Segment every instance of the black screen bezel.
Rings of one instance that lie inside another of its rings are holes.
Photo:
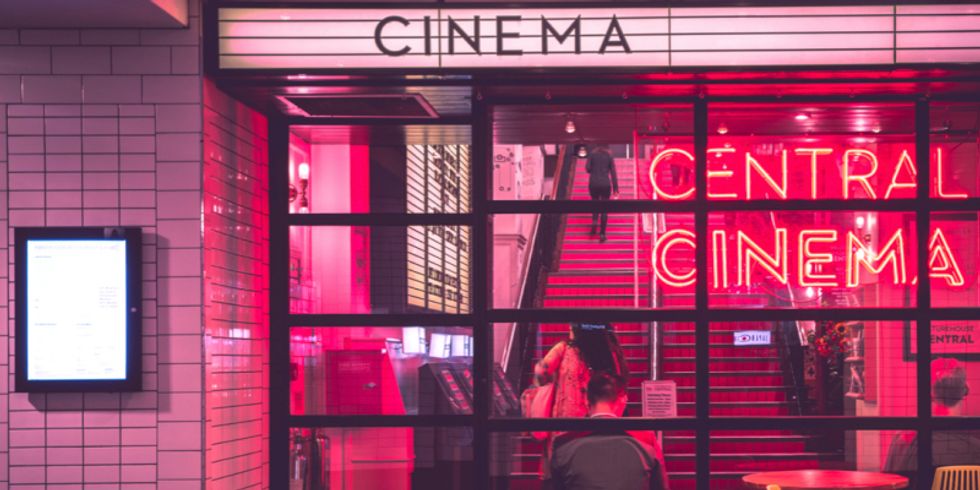
[[[19,227],[14,229],[15,239],[15,392],[129,392],[142,390],[142,230],[137,227]],[[122,240],[126,242],[126,265],[127,311],[126,331],[127,339],[126,374],[125,379],[111,380],[92,379],[64,380],[31,380],[27,378],[28,357],[27,306],[29,299],[27,295],[27,268],[26,255],[28,242],[34,240],[74,240]]]

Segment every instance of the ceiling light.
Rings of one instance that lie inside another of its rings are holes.
[[[728,130],[727,126],[723,123],[720,123],[717,129],[718,134],[723,135],[727,134]]]
[[[588,156],[588,152],[587,145],[583,144],[579,144],[577,145],[576,146],[576,155],[580,158],[585,158]]]
[[[875,134],[879,134],[881,131],[881,127],[879,124],[875,124],[872,128],[872,132]]]
[[[810,114],[806,113],[799,113],[795,115],[795,119],[798,121],[802,121],[809,120],[810,118]]]
[[[566,133],[571,134],[575,133],[577,128],[576,127],[574,120],[570,118],[567,119],[567,120],[564,128]]]

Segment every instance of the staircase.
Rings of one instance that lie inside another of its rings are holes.
[[[567,214],[557,247],[560,251],[557,270],[547,275],[542,306],[546,308],[651,308],[651,241],[635,214],[610,214],[605,244],[590,234],[592,215]],[[738,323],[723,322],[710,324],[710,416],[783,416],[795,414],[794,388],[786,382],[779,349],[780,333],[768,322]],[[711,489],[742,488],[740,478],[747,473],[766,470],[831,467],[842,460],[839,452],[819,452],[811,449],[822,445],[816,436],[783,431],[729,431],[711,434]],[[650,338],[659,328],[661,345],[660,378],[678,382],[678,416],[695,416],[695,336],[693,323],[615,323],[614,328],[623,347],[630,373],[628,416],[640,416],[640,385],[644,379],[651,379]],[[672,431],[664,434],[663,443],[667,469],[673,490],[695,488],[695,436],[693,431]],[[526,438],[519,443],[510,489],[537,489],[542,443]],[[569,325],[563,324],[539,324],[535,346],[522,375],[522,386],[530,385],[532,367],[555,344],[567,338]],[[659,308],[694,308],[694,287],[674,288],[661,285],[655,300]],[[733,292],[729,294],[712,293],[712,306],[768,307],[769,296]],[[734,330],[773,330],[773,346],[733,347]],[[631,198],[636,190],[632,160],[616,160],[621,195]],[[662,231],[677,229],[694,230],[693,214],[660,214]],[[590,199],[584,161],[578,160],[570,198],[582,200]],[[670,265],[683,272],[694,266],[694,250],[676,246],[671,252]],[[723,215],[710,214],[709,228],[725,226]],[[660,178],[670,179],[670,172],[663,172]]]

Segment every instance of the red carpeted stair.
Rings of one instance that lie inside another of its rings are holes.
[[[650,234],[644,233],[639,214],[610,214],[605,244],[590,234],[592,215],[567,214],[563,233],[559,238],[560,257],[558,269],[548,275],[543,306],[553,308],[651,308],[649,285],[651,281]],[[782,416],[791,414],[793,388],[786,385],[775,332],[773,347],[733,347],[733,330],[770,329],[769,323],[713,323],[710,328],[710,415],[715,416]],[[806,451],[811,437],[785,431],[731,431],[711,435],[711,489],[741,488],[740,476],[753,471],[820,467],[837,456]],[[674,379],[678,386],[678,415],[694,416],[695,357],[693,324],[663,322],[661,379]],[[618,323],[614,325],[630,367],[630,415],[639,416],[640,382],[651,377],[649,340],[653,326],[646,323]],[[664,450],[672,490],[693,489],[695,462],[694,432],[674,431],[663,434]],[[538,488],[541,443],[525,438],[519,447],[510,489]],[[541,358],[553,345],[568,337],[568,324],[540,324],[533,362]],[[665,288],[659,299],[660,308],[694,308],[694,287],[684,288]],[[767,306],[768,297],[746,294],[712,295],[713,305]],[[616,160],[622,197],[635,197],[633,160]],[[670,265],[682,273],[694,265],[694,252],[682,246],[671,250]],[[693,214],[668,214],[663,216],[662,231],[677,229],[694,230]],[[589,199],[584,161],[580,160],[575,171],[572,199]],[[710,215],[708,227],[721,226],[720,215]],[[531,362],[527,364],[523,382],[530,383]],[[670,178],[668,171],[661,178]]]

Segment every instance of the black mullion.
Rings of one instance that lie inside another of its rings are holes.
[[[269,440],[270,480],[272,487],[285,485],[289,477],[289,440],[290,340],[288,324],[289,307],[289,227],[287,219],[289,214],[288,185],[289,126],[281,119],[270,118],[268,134],[269,168],[269,273],[270,329],[269,333],[270,353],[269,403],[270,417]]]
[[[928,244],[930,231],[930,193],[931,189],[930,166],[929,99],[921,99],[916,102],[915,115],[915,143],[916,161],[920,162],[917,177],[916,209],[917,267],[916,321],[917,343],[916,367],[917,391],[917,416],[918,426],[917,442],[918,446],[917,459],[918,487],[922,489],[930,488],[932,468],[932,429],[929,424],[932,418],[931,409],[931,374],[930,370],[931,354],[931,282],[929,278],[929,261]]]
[[[710,320],[707,272],[708,220],[709,203],[707,199],[707,155],[708,107],[705,100],[699,99],[694,104],[695,200],[696,204],[695,213],[695,304],[696,312],[695,337],[695,384],[696,400],[695,413],[697,421],[696,434],[696,487],[700,490],[708,490],[710,485],[710,428],[709,423],[710,393],[709,358],[710,334]]]
[[[516,418],[495,418],[490,420],[489,426],[493,432],[558,431],[571,431],[605,429],[640,430],[698,430],[704,427],[711,430],[892,430],[914,430],[920,425],[915,417],[866,417],[822,416],[726,417],[715,417],[709,418],[706,423],[691,417],[652,419],[636,417],[608,419],[568,418],[550,418],[538,419]],[[954,420],[945,425],[959,429],[980,427],[980,418],[973,418],[958,422]]]
[[[291,226],[414,226],[418,225],[455,226],[468,226],[472,219],[466,214],[458,214],[440,213],[436,214],[396,213],[379,213],[371,214],[367,213],[353,214],[331,213],[303,214],[293,213],[286,218],[286,222]]]
[[[635,212],[686,213],[694,212],[702,205],[695,201],[639,200],[580,201],[570,200],[543,200],[537,201],[499,200],[489,202],[488,206],[490,214],[589,213],[595,211],[611,213]],[[894,199],[884,200],[856,199],[852,200],[832,199],[807,200],[803,199],[790,199],[788,200],[710,200],[704,205],[722,207],[727,211],[913,211],[919,203],[916,199]],[[942,206],[955,210],[974,210],[980,203],[980,199],[942,201]]]
[[[719,321],[786,321],[809,320],[864,321],[894,321],[907,320],[915,315],[917,309],[910,307],[897,307],[895,308],[878,308],[776,309],[770,308],[748,309],[717,309],[711,308],[704,312],[692,309],[668,309],[646,310],[612,309],[492,309],[487,314],[489,321],[496,323],[527,322],[559,323],[564,322],[647,322],[651,321],[672,322],[696,322],[702,314]],[[980,308],[970,307],[968,308],[943,308],[931,310],[932,319],[951,320],[971,320],[980,317]]]
[[[444,427],[470,427],[473,422],[473,415],[449,415],[441,414],[439,415],[293,415],[289,417],[289,426],[295,428],[339,427],[337,428],[354,427],[408,427],[412,428],[429,426]]]
[[[492,181],[491,148],[491,126],[488,107],[479,94],[479,89],[474,88],[471,93],[473,115],[472,138],[472,149],[470,161],[472,215],[471,236],[473,262],[470,267],[472,293],[470,304],[475,318],[474,329],[473,369],[474,377],[474,438],[475,480],[473,488],[485,490],[490,489],[490,434],[489,430],[491,381],[490,371],[492,341],[490,324],[487,315],[490,303],[489,297],[492,293],[490,270],[492,266],[492,228],[487,206]]]
[[[396,326],[400,327],[408,325],[427,326],[464,326],[471,325],[474,321],[474,316],[470,314],[416,314],[410,313],[388,314],[350,314],[344,313],[328,314],[287,314],[283,325],[290,327],[327,327],[366,326]]]

